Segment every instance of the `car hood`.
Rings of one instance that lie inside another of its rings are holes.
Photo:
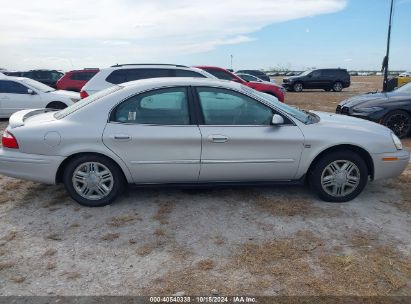
[[[356,96],[345,100],[340,103],[340,106],[350,107],[368,107],[379,106],[383,105],[388,102],[407,100],[411,100],[411,94],[398,93],[394,92],[387,93],[372,93]]]
[[[62,96],[70,98],[75,98],[79,100],[80,100],[80,94],[77,92],[68,91],[64,90],[57,90],[55,91],[49,93],[49,94],[57,96]]]
[[[290,81],[291,81],[298,78],[301,78],[297,75],[293,76],[288,76],[283,79]]]
[[[325,128],[329,130],[341,130],[344,132],[349,132],[350,130],[367,132],[377,134],[390,134],[391,132],[388,128],[379,124],[370,121],[349,116],[331,113],[324,112],[310,111],[318,116],[320,120],[317,125]]]
[[[269,87],[273,88],[274,87],[278,89],[281,88],[280,86],[275,83],[271,82],[267,82],[265,81],[263,82],[249,82],[247,83],[254,85],[252,86],[265,87]]]

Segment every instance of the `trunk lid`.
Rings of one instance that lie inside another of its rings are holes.
[[[34,123],[43,123],[56,120],[54,117],[56,110],[50,109],[31,109],[19,111],[13,114],[12,115],[9,120],[9,126],[11,129]]]

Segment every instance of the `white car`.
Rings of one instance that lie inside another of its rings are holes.
[[[354,199],[364,188],[369,180],[378,180],[399,176],[408,165],[411,154],[402,148],[401,142],[388,128],[372,122],[347,116],[320,112],[304,112],[280,102],[274,97],[235,82],[195,78],[159,78],[135,81],[111,87],[58,112],[49,112],[42,110],[26,110],[13,114],[3,135],[0,151],[0,173],[8,176],[51,184],[62,182],[73,199],[86,206],[102,206],[112,203],[123,191],[125,184],[136,184],[140,186],[179,185],[196,186],[262,184],[309,183],[312,189],[324,200],[334,202],[344,202]]]
[[[411,72],[404,72],[400,74],[399,77],[411,77]]]
[[[58,91],[46,85],[34,80],[27,78],[0,75],[0,118],[8,118],[14,113],[21,110],[28,109],[48,108],[53,109],[62,109],[67,107],[80,100],[79,94],[75,92],[63,91]]]
[[[85,98],[95,93],[115,85],[136,80],[153,78],[174,77],[183,77],[206,78],[216,79],[216,77],[201,69],[193,67],[188,67],[183,65],[163,64],[125,64],[121,65],[115,65],[109,68],[101,69],[94,77],[90,79],[82,89],[80,93],[81,98]]]

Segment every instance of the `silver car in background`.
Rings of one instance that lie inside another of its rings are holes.
[[[344,202],[353,199],[362,191],[369,179],[376,180],[394,177],[400,174],[408,164],[410,156],[402,147],[400,140],[386,127],[370,122],[350,117],[320,112],[305,112],[279,102],[272,96],[255,91],[238,83],[218,80],[194,78],[159,78],[136,81],[114,86],[93,95],[61,111],[27,110],[18,112],[12,115],[2,140],[3,147],[0,151],[0,173],[13,177],[51,184],[63,182],[70,196],[82,205],[91,206],[101,206],[112,203],[126,184],[151,185],[169,184],[222,185],[269,183],[309,183],[312,189],[324,200],[334,202]]]

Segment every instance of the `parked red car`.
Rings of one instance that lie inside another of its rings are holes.
[[[85,69],[83,70],[75,70],[67,72],[58,80],[56,86],[58,90],[66,90],[80,92],[82,88],[99,70],[100,69]]]
[[[267,93],[276,97],[279,101],[284,102],[285,98],[285,93],[283,88],[273,83],[265,82],[247,82],[242,79],[236,75],[223,68],[208,66],[198,66],[196,67],[206,71],[211,74],[220,79],[234,81],[242,84],[261,92]]]

